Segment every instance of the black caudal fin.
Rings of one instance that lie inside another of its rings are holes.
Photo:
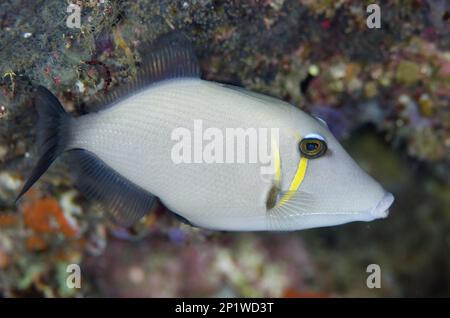
[[[113,170],[93,154],[86,150],[68,148],[70,135],[71,116],[67,113],[54,95],[45,88],[40,86],[37,90],[35,102],[38,111],[37,142],[40,157],[29,178],[15,201],[19,200],[22,195],[28,191],[31,187],[49,167],[54,160],[62,153],[69,150],[69,158],[73,161],[71,166],[77,171],[77,183],[84,194],[89,197],[99,201],[107,208],[107,212],[116,223],[125,226],[130,226],[150,211],[157,201],[156,197],[135,185]]]
[[[157,198],[152,194],[136,185],[125,178],[111,168],[99,158],[89,151],[80,149],[73,149],[68,152],[70,159],[74,161],[74,166],[77,170],[77,184],[83,193],[92,199],[100,201],[106,209],[107,214],[112,217],[113,221],[122,226],[130,226],[150,212],[157,202]]]
[[[48,90],[44,87],[40,86],[36,90],[35,103],[38,112],[37,137],[37,144],[40,157],[31,174],[17,197],[16,201],[20,199],[22,195],[26,193],[31,187],[49,167],[52,163],[61,153],[65,151],[68,143],[69,133],[69,126],[71,117],[64,109],[56,97]]]

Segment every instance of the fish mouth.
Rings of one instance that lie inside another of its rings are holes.
[[[387,192],[386,192],[382,199],[380,201],[370,212],[371,215],[376,218],[386,218],[389,214],[389,207],[391,206],[394,201],[394,197],[391,193]]]

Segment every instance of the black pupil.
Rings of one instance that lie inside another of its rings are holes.
[[[318,144],[316,143],[312,143],[310,142],[306,144],[306,149],[309,151],[313,151],[317,149],[318,148]]]

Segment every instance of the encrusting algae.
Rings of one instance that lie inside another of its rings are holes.
[[[31,229],[36,233],[43,233],[52,234],[61,233],[69,238],[75,237],[77,234],[76,228],[67,220],[57,200],[51,197],[47,197],[35,201],[27,202],[23,207],[24,219],[25,225]]]

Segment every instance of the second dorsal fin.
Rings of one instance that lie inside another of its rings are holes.
[[[151,43],[144,43],[139,50],[141,56],[142,62],[137,66],[138,70],[135,78],[126,84],[112,90],[105,95],[96,97],[94,104],[92,106],[92,110],[98,110],[116,103],[129,95],[142,89],[154,83],[175,78],[200,78],[200,72],[199,64],[190,42],[184,35],[175,31],[159,36],[157,40]]]

